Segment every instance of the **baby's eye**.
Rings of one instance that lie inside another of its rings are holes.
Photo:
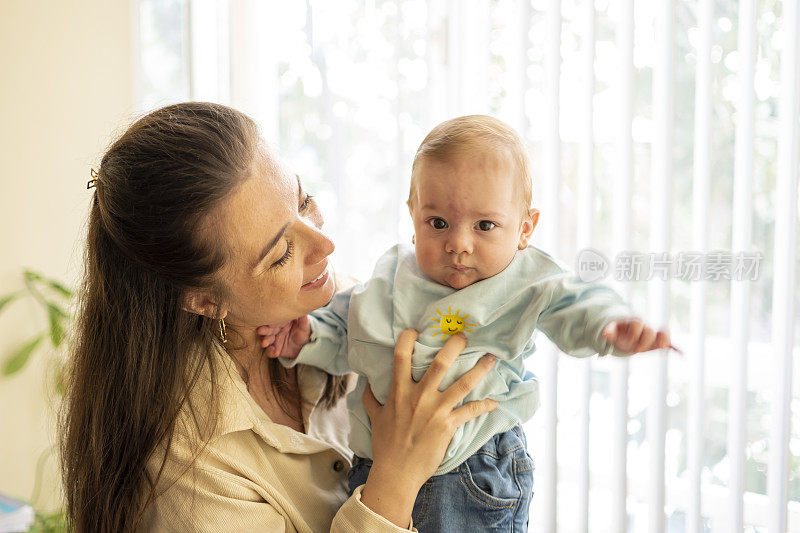
[[[435,217],[431,219],[430,218],[429,223],[433,228],[438,230],[447,228],[447,223],[444,219],[437,217]]]
[[[482,231],[489,231],[495,227],[496,225],[492,222],[487,220],[483,220],[478,223],[478,228]]]

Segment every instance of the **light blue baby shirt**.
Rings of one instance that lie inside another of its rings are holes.
[[[495,367],[462,402],[491,398],[500,402],[496,409],[467,422],[457,429],[436,475],[450,471],[474,453],[493,436],[531,418],[538,405],[538,385],[536,377],[525,369],[524,360],[535,351],[534,339],[536,330],[541,330],[564,352],[579,357],[612,352],[612,346],[602,338],[602,330],[612,319],[630,316],[630,310],[616,293],[605,285],[585,283],[564,269],[549,255],[533,247],[517,252],[509,266],[500,273],[459,290],[433,282],[419,269],[412,247],[397,244],[379,259],[370,281],[335,295],[329,304],[310,315],[312,332],[310,342],[304,346],[295,360],[280,359],[287,367],[300,363],[319,367],[333,374],[358,373],[357,387],[348,397],[351,422],[350,447],[357,456],[372,458],[370,422],[361,402],[364,387],[368,381],[377,400],[386,403],[392,379],[393,351],[398,334],[408,327],[420,331],[412,359],[412,375],[416,381],[421,378],[444,342],[445,315],[465,317],[467,346],[446,374],[441,386],[443,390],[468,371],[487,352],[497,356]]]

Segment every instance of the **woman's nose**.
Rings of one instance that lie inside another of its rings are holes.
[[[463,253],[467,253],[471,254],[473,251],[473,241],[471,231],[467,229],[457,229],[455,228],[450,231],[445,244],[446,252],[458,254]]]
[[[314,224],[304,223],[305,231],[307,252],[305,259],[305,263],[310,265],[318,263],[328,256],[334,251],[335,247],[331,239],[325,234]]]

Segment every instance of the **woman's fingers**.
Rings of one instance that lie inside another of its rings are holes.
[[[453,410],[452,414],[453,428],[456,428],[468,421],[481,415],[494,410],[498,404],[497,400],[487,399],[482,399],[484,400],[473,401],[463,405]]]
[[[495,363],[495,357],[491,354],[487,354],[478,360],[474,367],[467,372],[442,393],[448,406],[454,406],[460,402],[480,383],[493,367]]]
[[[442,348],[437,354],[429,367],[420,382],[425,388],[438,389],[446,373],[464,348],[466,347],[466,337],[462,333],[452,336],[447,340]]]
[[[409,379],[411,375],[411,360],[414,343],[418,337],[418,333],[412,329],[406,329],[399,334],[394,351],[392,390],[398,394],[404,393],[409,384]]]
[[[372,392],[368,382],[362,395],[362,403],[371,422],[373,422],[378,413],[378,412],[381,407],[380,403],[377,400]]]

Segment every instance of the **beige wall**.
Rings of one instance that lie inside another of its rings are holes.
[[[0,199],[0,295],[19,287],[22,267],[30,267],[74,284],[80,273],[81,235],[90,193],[85,187],[91,168],[117,129],[130,119],[134,109],[132,28],[132,0],[1,0],[0,5]],[[37,362],[11,378],[0,377],[0,491],[30,499],[37,457],[54,441],[43,363],[46,354],[38,353]],[[19,303],[0,314],[0,361],[8,351],[45,323],[36,306]],[[38,505],[47,509],[58,502],[56,463],[52,458],[47,466],[47,484]]]

